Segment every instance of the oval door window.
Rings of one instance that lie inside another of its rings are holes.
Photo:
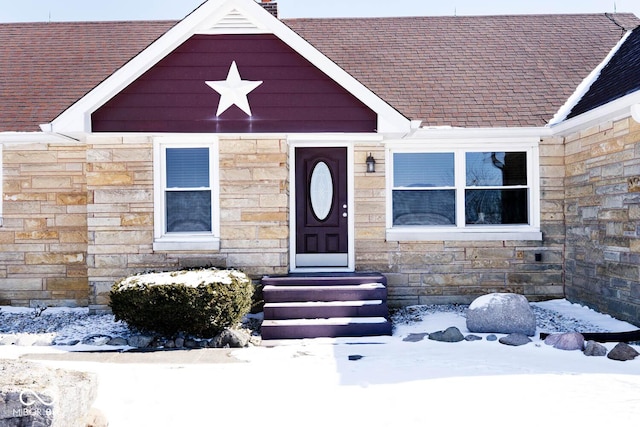
[[[330,213],[333,202],[333,179],[328,165],[324,162],[319,162],[314,168],[311,175],[310,186],[310,196],[311,204],[314,214],[320,221],[324,221]]]

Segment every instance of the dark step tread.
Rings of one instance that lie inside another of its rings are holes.
[[[303,318],[355,317],[388,317],[389,313],[388,308],[383,300],[363,300],[358,301],[318,301],[296,302],[286,302],[266,303],[264,306],[264,318],[272,320]]]
[[[300,285],[323,285],[327,286],[334,285],[357,284],[376,282],[381,283],[386,285],[387,282],[386,277],[380,274],[373,273],[351,274],[342,275],[338,274],[317,274],[311,275],[299,274],[295,274],[284,276],[265,276],[260,280],[263,285],[291,286]]]

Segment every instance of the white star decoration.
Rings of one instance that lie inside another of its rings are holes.
[[[263,81],[254,81],[242,80],[235,61],[233,61],[230,67],[226,80],[222,81],[207,81],[205,83],[221,95],[216,116],[218,117],[234,104],[248,115],[252,116],[247,96],[251,92],[263,83]]]

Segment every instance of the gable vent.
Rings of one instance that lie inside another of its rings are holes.
[[[203,33],[216,33],[251,32],[258,32],[261,30],[256,23],[252,21],[243,14],[234,8],[223,18],[217,22],[214,26],[207,30],[203,31]]]

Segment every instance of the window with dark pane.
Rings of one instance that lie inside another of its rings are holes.
[[[529,220],[528,215],[527,159],[525,152],[468,152],[465,157],[466,163],[465,217],[466,224],[527,224]]]
[[[393,213],[393,225],[455,225],[456,203],[454,157],[454,153],[394,153],[394,188],[392,193]]]
[[[167,232],[212,232],[212,195],[210,182],[209,148],[166,148],[166,189],[165,193],[166,221]]]

